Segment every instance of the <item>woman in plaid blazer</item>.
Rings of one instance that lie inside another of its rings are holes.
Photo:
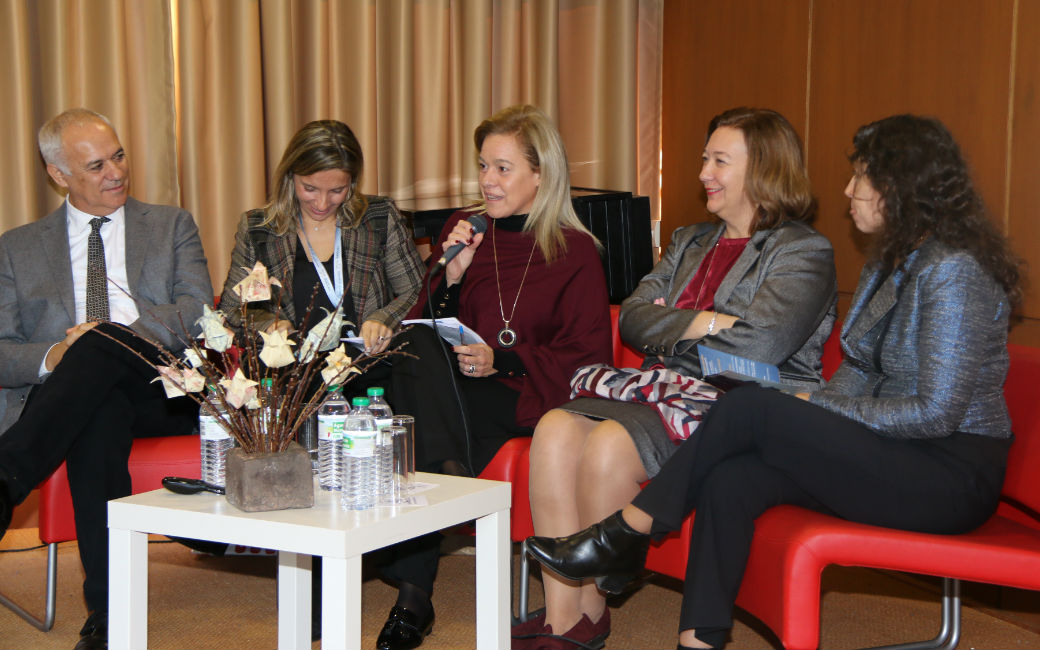
[[[248,312],[259,329],[279,327],[306,329],[325,316],[320,306],[331,311],[341,298],[345,317],[364,339],[367,349],[374,354],[385,349],[397,325],[416,300],[424,270],[409,229],[390,198],[364,195],[357,190],[363,170],[363,157],[359,143],[347,124],[330,119],[305,124],[292,138],[276,170],[274,190],[266,207],[243,213],[238,226],[235,246],[220,305],[232,327],[241,327],[240,301],[233,289],[259,261],[267,267],[269,275],[281,281],[270,301],[249,303]],[[310,307],[309,323],[301,322]]]

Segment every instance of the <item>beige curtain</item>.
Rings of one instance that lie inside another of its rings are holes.
[[[0,170],[0,193],[6,201],[0,225],[4,230],[33,220],[54,209],[64,199],[48,183],[36,146],[36,131],[48,118],[71,106],[87,106],[110,117],[129,156],[134,195],[150,202],[178,203],[176,139],[173,127],[175,110],[172,92],[170,18],[167,2],[74,0],[2,0],[0,30],[7,65],[0,66],[0,121],[5,151]]]
[[[291,135],[308,120],[331,118],[346,121],[360,138],[366,159],[362,190],[403,199],[477,192],[472,133],[479,121],[495,110],[520,101],[539,105],[556,119],[568,148],[575,185],[634,191],[657,199],[659,170],[660,0],[0,0],[0,47],[13,64],[0,69],[0,88],[10,100],[0,103],[0,128],[9,153],[0,163],[0,190],[8,201],[0,225],[3,231],[42,216],[62,200],[47,182],[35,146],[35,132],[46,119],[70,106],[84,105],[110,116],[131,156],[132,194],[145,201],[181,204],[197,217],[215,290],[220,290],[229,263],[235,224],[241,212],[264,204],[270,175]]]

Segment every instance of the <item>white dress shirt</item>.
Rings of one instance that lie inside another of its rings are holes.
[[[126,267],[125,224],[125,207],[121,207],[107,216],[110,220],[101,226],[100,233],[104,243],[110,316],[111,321],[126,325],[133,323],[139,318],[139,312],[129,292]],[[86,322],[86,297],[88,238],[91,231],[90,222],[95,216],[82,212],[66,200],[68,236],[75,298],[76,323]]]
[[[105,217],[111,220],[101,226],[100,233],[104,244],[108,289],[110,321],[129,326],[139,318],[139,312],[131,295],[127,278],[125,234],[125,205]],[[86,321],[86,297],[88,238],[91,231],[90,221],[96,216],[81,212],[66,199],[68,239],[73,282],[76,325]],[[46,353],[41,361],[39,375],[44,378],[47,374]]]

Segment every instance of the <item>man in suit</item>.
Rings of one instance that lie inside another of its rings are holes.
[[[0,235],[0,387],[0,533],[1,537],[9,524],[11,509],[65,460],[72,494],[80,553],[85,572],[84,593],[89,613],[76,649],[107,647],[107,500],[131,494],[127,463],[133,436],[190,434],[198,410],[189,399],[166,400],[153,368],[140,357],[156,363],[161,347],[176,353],[185,347],[188,331],[213,296],[204,254],[192,215],[179,208],[145,204],[128,197],[128,162],[118,136],[106,118],[86,109],[70,109],[47,122],[39,131],[39,147],[51,179],[68,193],[66,202],[47,217]]]

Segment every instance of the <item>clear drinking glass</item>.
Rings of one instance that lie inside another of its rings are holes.
[[[317,418],[315,414],[313,416],[301,424],[297,432],[297,441],[308,453],[311,459],[313,472],[317,475],[318,469],[318,449],[317,426]]]
[[[393,452],[394,482],[394,502],[400,502],[407,497],[413,485],[415,472],[414,441],[414,417],[407,415],[394,415],[391,419],[391,429]]]

